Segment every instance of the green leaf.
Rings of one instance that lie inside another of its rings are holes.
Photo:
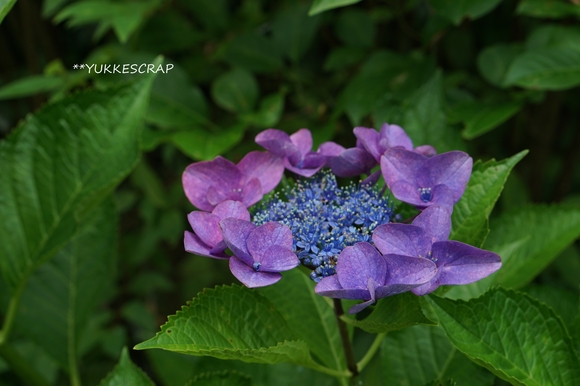
[[[480,73],[487,81],[493,85],[504,88],[508,86],[505,79],[507,73],[512,63],[524,50],[523,46],[519,44],[510,45],[504,44],[497,44],[486,48],[481,51],[477,58],[477,66]]]
[[[548,305],[553,309],[555,314],[561,317],[566,327],[571,327],[578,312],[579,300],[578,294],[574,292],[561,287],[557,287],[548,285],[531,285],[521,289],[524,291],[530,296]]]
[[[545,18],[560,18],[570,16],[580,16],[580,6],[576,4],[571,4],[565,1],[553,0],[549,1],[543,0],[523,0],[519,2],[516,13],[534,17]]]
[[[574,206],[558,205],[546,206],[537,205],[533,206],[525,206],[505,213],[495,221],[491,222],[491,229],[485,244],[486,249],[495,251],[504,246],[519,240],[526,240],[508,256],[502,256],[503,267],[496,273],[495,283],[508,287],[519,287],[528,283],[571,243],[580,236],[580,209]]]
[[[333,307],[325,299],[314,292],[315,283],[303,273],[297,270],[293,270],[285,273],[283,279],[277,284],[259,289],[259,293],[267,298],[278,310],[295,336],[307,343],[313,353],[328,367],[342,371],[345,367],[344,354]]]
[[[69,241],[82,224],[84,215],[107,196],[135,166],[139,158],[139,137],[153,76],[147,76],[130,83],[103,91],[90,91],[73,95],[48,105],[29,117],[0,144],[0,162],[3,166],[3,171],[0,175],[0,216],[3,220],[0,224],[0,270],[10,287],[15,288],[39,265],[47,260]]]
[[[59,77],[42,75],[33,75],[12,82],[5,85],[0,88],[0,100],[13,99],[48,92],[55,91],[64,87],[65,83],[64,79]]]
[[[357,63],[363,59],[365,55],[365,50],[361,48],[357,47],[338,47],[333,50],[328,55],[324,64],[324,71],[335,71],[354,64]]]
[[[381,359],[384,376],[383,383],[388,385],[413,386],[422,386],[432,381],[452,378],[461,385],[481,386],[493,384],[494,376],[486,370],[472,362],[453,346],[440,327],[422,326],[413,326],[413,327],[391,333],[386,336],[382,343],[381,352]]]
[[[368,13],[359,9],[346,9],[340,13],[336,21],[335,30],[338,37],[348,46],[364,48],[369,48],[373,46],[376,32],[375,23]]]
[[[314,0],[310,8],[308,15],[313,16],[319,13],[332,9],[349,5],[358,3],[362,0]]]
[[[185,385],[187,386],[252,386],[252,379],[250,376],[246,375],[233,371],[222,371],[218,372],[214,372],[204,373],[197,376],[192,380]]]
[[[471,177],[463,196],[460,200],[454,207],[452,218],[453,227],[451,232],[450,239],[461,241],[468,244],[480,247],[489,231],[488,224],[488,218],[496,203],[503,189],[503,187],[513,167],[527,154],[527,151],[523,151],[509,158],[501,161],[490,160],[484,163],[480,162],[476,162],[473,169]]]
[[[555,48],[553,47],[568,48],[574,50],[580,50],[580,28],[570,26],[554,25],[544,25],[533,30],[526,40],[526,48],[532,50],[542,48]]]
[[[284,9],[277,15],[272,24],[272,30],[273,40],[279,48],[288,58],[294,62],[298,62],[310,47],[318,29],[320,17],[308,17],[305,6],[298,4],[288,9]]]
[[[13,6],[16,2],[16,0],[0,0],[0,23],[2,22],[5,17],[9,12],[12,8]]]
[[[156,348],[198,356],[211,356],[222,359],[235,359],[251,363],[265,363],[270,364],[286,362],[308,366],[315,366],[305,342],[296,339],[283,317],[272,303],[256,292],[244,287],[236,286],[228,287],[224,286],[204,291],[174,315],[169,317],[168,321],[154,337],[137,345],[134,349],[147,349]]]
[[[154,384],[144,372],[139,367],[132,363],[126,347],[124,347],[121,354],[119,362],[115,367],[112,372],[108,374],[106,378],[101,381],[100,386],[123,386],[127,385],[138,386],[153,386]]]
[[[284,92],[283,91],[269,95],[262,99],[258,111],[248,114],[242,118],[249,124],[255,125],[262,128],[269,128],[277,125],[281,117],[284,110]]]
[[[211,90],[212,96],[215,102],[224,109],[234,113],[247,112],[252,110],[257,100],[259,94],[258,85],[253,75],[249,72],[241,68],[237,68],[222,75],[213,82]]]
[[[469,101],[453,108],[453,115],[465,124],[465,128],[462,132],[462,137],[469,140],[473,139],[490,131],[503,123],[522,109],[522,101],[508,101],[501,103],[484,103],[473,101]]]
[[[472,360],[488,369],[501,378],[513,384],[538,385],[573,385],[580,379],[580,362],[573,348],[571,339],[560,319],[556,317],[551,309],[524,294],[499,288],[495,288],[481,297],[466,302],[430,296],[431,302],[439,318],[440,323],[452,343]]]
[[[430,0],[431,5],[435,8],[436,11],[453,22],[455,25],[459,25],[464,18],[476,19],[488,13],[499,4],[502,0]]]
[[[419,298],[408,292],[393,296],[387,297],[379,300],[374,308],[373,312],[369,316],[362,320],[349,319],[347,322],[370,333],[385,333],[402,329],[418,324],[435,325],[434,322],[425,317],[421,309]]]
[[[273,40],[260,35],[251,34],[239,35],[231,41],[224,49],[223,55],[227,61],[236,66],[242,67],[254,72],[268,72],[277,71],[283,68],[283,64],[282,57],[277,46]]]
[[[102,289],[112,288],[115,276],[115,253],[117,246],[117,215],[113,203],[109,200],[94,210],[76,237],[55,255],[53,259],[38,268],[29,279],[23,293],[16,323],[17,328],[27,336],[32,339],[57,361],[61,367],[71,372],[76,369],[79,356],[79,343],[84,333],[90,317],[104,297],[108,295],[107,291]],[[39,317],[44,321],[38,324]]]
[[[508,85],[517,85],[525,88],[545,90],[558,90],[570,88],[580,84],[580,50],[571,50],[566,47],[554,47],[549,48],[530,50],[523,53],[516,58],[511,65],[505,77],[505,83]]]
[[[192,130],[180,131],[171,136],[171,141],[185,154],[196,160],[210,160],[223,153],[239,143],[243,136],[246,128],[246,124],[237,124],[229,128],[218,133],[214,132],[210,133],[195,127]]]

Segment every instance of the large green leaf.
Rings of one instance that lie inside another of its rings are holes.
[[[80,226],[87,211],[104,199],[122,180],[136,164],[139,158],[139,148],[138,141],[153,76],[149,76],[105,91],[90,91],[73,95],[47,106],[28,118],[6,139],[0,143],[0,164],[2,168],[0,175],[0,255],[0,268],[7,283],[14,289],[39,265],[48,259],[70,240]]]
[[[437,380],[442,381],[450,378],[457,381],[459,385],[466,385],[477,386],[492,385],[495,377],[491,373],[472,362],[453,346],[440,327],[422,326],[416,326],[388,334],[382,342],[381,351],[381,359],[384,377],[383,383],[389,385],[412,386],[422,386],[431,381]]]
[[[552,25],[543,25],[533,30],[526,40],[526,48],[529,49],[547,48],[554,47],[567,48],[575,50],[580,50],[580,28],[574,26]]]
[[[127,385],[136,386],[153,386],[154,384],[142,370],[132,362],[128,354],[127,347],[123,348],[119,362],[111,372],[101,382],[98,386],[123,386]]]
[[[477,66],[479,71],[484,78],[493,85],[504,88],[508,86],[506,83],[506,75],[512,63],[524,50],[523,46],[520,44],[509,45],[501,43],[488,47],[487,47],[480,52],[477,58]]]
[[[238,143],[242,138],[246,128],[246,124],[237,124],[219,132],[210,133],[197,127],[187,130],[182,130],[171,135],[171,140],[175,146],[179,148],[185,154],[196,160],[208,160],[212,159],[228,150]]]
[[[501,378],[513,384],[538,385],[577,385],[580,379],[580,362],[574,350],[571,339],[560,319],[545,305],[521,293],[497,288],[480,297],[466,302],[459,300],[453,300],[431,296],[431,302],[439,318],[440,323],[452,343],[472,360],[488,369]]]
[[[15,81],[5,85],[0,88],[0,100],[18,98],[57,90],[63,87],[65,83],[64,78],[42,75],[32,75]]]
[[[214,101],[221,107],[231,112],[237,113],[250,111],[253,109],[259,94],[258,85],[253,75],[249,72],[241,68],[237,68],[222,75],[213,82],[211,91]]]
[[[247,362],[272,364],[286,362],[308,366],[316,366],[310,355],[308,346],[304,341],[300,341],[288,326],[284,318],[270,301],[256,292],[245,287],[236,286],[228,287],[224,286],[206,290],[179,311],[168,319],[156,336],[135,346],[135,349],[145,349],[158,348],[198,356],[211,356],[222,359],[235,359]]]
[[[16,0],[0,0],[0,23],[2,22],[5,17],[9,12],[13,6],[16,2]]]
[[[464,18],[476,19],[488,13],[499,4],[502,0],[430,0],[431,5],[436,9],[436,11],[450,20],[456,25],[459,25]]]
[[[314,0],[311,6],[308,15],[312,16],[317,14],[334,8],[341,7],[357,3],[362,0]]]
[[[492,160],[484,163],[478,162],[474,165],[473,171],[469,182],[464,194],[458,203],[454,207],[452,218],[453,228],[450,237],[452,239],[476,246],[481,246],[489,230],[488,225],[488,218],[503,189],[503,187],[513,167],[527,154],[527,151],[523,151],[511,157],[499,162]]]
[[[275,285],[262,288],[258,291],[274,304],[294,334],[300,339],[306,342],[316,356],[328,367],[339,370],[345,370],[344,354],[333,307],[325,299],[314,292],[315,283],[308,277],[297,269],[285,273],[283,279]]]
[[[366,331],[372,333],[385,333],[402,329],[415,325],[421,324],[428,325],[435,325],[435,323],[427,318],[423,313],[417,296],[409,292],[381,299],[377,303],[373,311],[369,316],[362,320],[349,320],[349,323]]]
[[[16,323],[18,329],[31,338],[49,354],[64,368],[71,372],[76,370],[79,353],[79,342],[84,333],[88,320],[95,308],[108,293],[102,289],[113,287],[115,267],[114,260],[117,243],[117,215],[112,201],[107,201],[94,210],[83,225],[78,235],[62,249],[47,263],[38,268],[31,276],[23,293]],[[43,322],[37,323],[41,317]]]
[[[472,101],[466,102],[454,107],[451,112],[454,116],[449,119],[454,121],[463,122],[465,127],[462,133],[463,138],[471,140],[492,130],[497,127],[517,113],[522,107],[522,102],[513,100],[511,101],[487,103],[483,103],[479,101]]]

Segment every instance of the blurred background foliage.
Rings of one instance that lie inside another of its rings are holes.
[[[26,115],[47,103],[84,89],[108,87],[132,76],[125,74],[100,74],[72,67],[76,64],[149,64],[161,53],[174,69],[156,75],[141,139],[143,154],[138,165],[114,193],[114,200],[103,211],[119,212],[119,231],[109,235],[111,261],[101,266],[109,280],[84,313],[81,347],[80,377],[85,384],[97,384],[117,363],[121,349],[153,336],[162,322],[205,287],[234,282],[224,262],[189,255],[183,251],[182,234],[188,227],[186,216],[193,208],[182,192],[181,173],[190,162],[211,159],[220,154],[236,162],[247,152],[258,148],[253,137],[263,129],[275,127],[291,133],[305,126],[313,132],[315,146],[330,139],[349,147],[354,146],[352,128],[357,125],[379,128],[383,122],[399,124],[407,130],[416,145],[431,144],[440,152],[456,149],[466,150],[476,159],[503,159],[527,148],[530,152],[511,174],[494,216],[531,203],[565,202],[580,207],[580,2],[575,0],[313,0],[158,0],[136,1],[104,0],[0,0],[0,5],[0,75],[0,137],[5,137]],[[157,384],[182,385],[201,371],[237,370],[253,374],[255,384],[333,384],[334,379],[289,365],[266,366],[191,357],[152,350],[129,355]],[[527,289],[572,320],[578,308],[580,257],[577,241],[544,270]],[[42,345],[42,329],[18,328],[16,349],[52,384],[68,384],[66,360]],[[18,385],[20,380],[0,358],[0,385]],[[369,367],[369,373],[382,371],[378,365]],[[20,318],[34,318],[23,310]]]

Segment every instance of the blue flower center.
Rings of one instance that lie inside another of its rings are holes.
[[[253,267],[254,271],[258,272],[261,266],[261,263],[259,262],[255,262],[252,267]]]
[[[420,188],[418,189],[420,197],[423,202],[427,202],[431,201],[432,197],[432,189],[430,188]]]
[[[294,186],[283,191],[282,195],[277,193],[270,199],[263,202],[253,216],[252,222],[259,226],[271,221],[278,222],[287,226],[291,229],[293,237],[293,249],[303,265],[312,270],[311,279],[317,282],[324,277],[334,275],[338,256],[345,247],[364,241],[372,243],[372,233],[377,226],[388,223],[394,215],[392,205],[388,197],[383,196],[379,190],[369,185],[351,184],[345,187],[339,187],[333,174],[325,170],[309,179],[299,180]]]

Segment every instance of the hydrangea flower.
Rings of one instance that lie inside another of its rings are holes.
[[[355,313],[359,312],[380,298],[404,292],[427,282],[436,274],[436,267],[434,263],[427,259],[416,257],[393,254],[382,255],[370,244],[366,242],[360,242],[343,250],[339,256],[335,275],[326,277],[319,282],[315,288],[315,292],[320,295],[337,298],[366,300],[350,308],[349,313]]]
[[[364,149],[356,147],[347,149],[340,145],[333,142],[326,142],[321,144],[319,149],[321,153],[327,157],[326,163],[335,175],[341,177],[354,177],[363,174],[371,175],[371,169],[377,164],[372,155]]]
[[[259,152],[255,151],[247,154],[237,165],[219,155],[213,161],[203,161],[189,165],[183,173],[182,180],[185,193],[190,202],[199,209],[205,211],[212,211],[218,204],[227,200],[239,201],[248,207],[262,199],[263,195],[274,189],[281,180],[284,169],[282,161],[279,157],[267,152]]]
[[[276,222],[269,222],[261,226],[257,226],[248,221],[235,218],[226,218],[219,223],[223,233],[223,239],[233,254],[229,261],[232,274],[248,287],[259,287],[273,284],[280,280],[282,276],[279,272],[289,270],[299,265],[298,257],[292,251],[292,234],[289,228]]]
[[[255,141],[260,145],[274,154],[282,158],[285,168],[301,176],[310,177],[316,173],[325,165],[327,157],[323,154],[311,151],[312,147],[312,136],[309,130],[302,129],[291,135],[276,129],[267,129],[257,135]]]
[[[211,213],[199,211],[193,211],[188,216],[188,220],[194,232],[185,231],[184,240],[184,245],[186,251],[194,254],[221,259],[226,259],[230,257],[224,252],[227,247],[223,239],[221,228],[219,226],[219,222],[226,218],[234,218],[247,221],[250,221],[250,214],[246,208],[242,203],[237,201],[227,200],[217,205]]]
[[[451,205],[458,201],[464,192],[470,177],[472,168],[472,158],[466,153],[459,151],[453,151],[437,155],[430,158],[420,154],[400,148],[392,148],[387,150],[381,158],[381,171],[387,185],[395,197],[418,208],[425,208],[433,204]]]

